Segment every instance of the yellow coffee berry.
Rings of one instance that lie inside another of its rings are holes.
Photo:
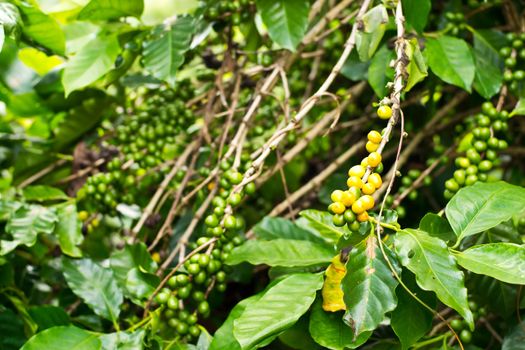
[[[377,173],[372,173],[368,178],[367,182],[370,184],[372,184],[376,189],[380,188],[382,184],[382,180],[380,175]]]
[[[331,196],[331,200],[334,202],[342,202],[343,195],[343,191],[341,190],[336,190],[332,192]]]
[[[368,195],[365,195],[361,197],[360,200],[362,202],[365,209],[368,210],[373,208],[375,204],[375,202],[372,196]]]
[[[365,149],[366,147],[367,152],[372,153],[370,152],[375,152],[379,147],[379,145],[380,144],[369,141],[366,144]]]
[[[78,216],[77,214],[79,220],[82,221],[86,221],[88,219],[89,215],[89,213],[88,212],[83,210],[83,211],[78,212]]]
[[[361,178],[362,178],[365,173],[366,169],[366,168],[360,165],[356,165],[352,167],[351,167],[348,172],[348,176],[355,176]]]
[[[352,187],[362,188],[363,184],[363,182],[361,178],[356,176],[350,176],[347,181],[347,184],[349,188]]]
[[[372,167],[375,167],[381,163],[382,158],[380,154],[376,152],[371,152],[367,158],[368,165]]]
[[[363,185],[362,189],[362,193],[368,195],[369,195],[374,193],[376,189],[374,185],[370,183],[367,183]]]
[[[335,214],[343,214],[346,209],[343,203],[339,202],[335,202],[331,204],[330,203],[329,210]]]
[[[361,162],[361,166],[366,167],[364,168],[368,167],[368,162],[366,156]]]
[[[364,212],[366,209],[363,202],[362,202],[360,198],[353,203],[352,208],[351,208],[354,213],[358,215]]]
[[[369,132],[367,136],[368,140],[374,143],[380,143],[382,139],[382,138],[381,134],[377,131],[373,130]]]
[[[342,197],[340,201],[347,207],[351,207],[351,206],[356,200],[357,199],[355,194],[350,192],[351,191],[344,191]]]
[[[357,220],[360,222],[364,222],[369,220],[369,216],[367,212],[365,210],[364,212],[360,214],[357,216]]]
[[[383,105],[379,107],[377,111],[377,115],[382,119],[389,119],[392,115],[392,109],[389,107],[391,106]]]

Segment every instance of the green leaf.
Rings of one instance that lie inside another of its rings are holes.
[[[48,329],[34,335],[20,350],[41,350],[45,349],[62,350],[97,350],[101,349],[101,343],[97,335],[73,326],[61,326]]]
[[[259,239],[270,240],[282,238],[282,239],[301,240],[309,241],[322,244],[326,244],[326,241],[321,237],[310,230],[303,229],[291,221],[280,217],[271,217],[267,216],[254,227],[253,230],[256,235]]]
[[[234,321],[234,328],[233,332],[242,349],[250,349],[256,346],[267,337],[280,333],[292,325],[307,311],[314,300],[316,295],[316,291],[322,287],[323,282],[323,278],[322,274],[295,274],[283,279],[271,288],[258,300],[247,305],[246,308],[240,317]]]
[[[458,243],[465,237],[470,236],[491,228],[521,212],[525,206],[525,188],[509,184],[505,182],[500,181],[492,183],[485,183],[479,182],[471,186],[463,188],[457,192],[455,196],[450,200],[445,209],[446,216],[458,238]]]
[[[329,263],[333,257],[335,251],[326,247],[312,242],[299,240],[277,239],[268,241],[249,240],[242,245],[233,249],[224,263],[231,265],[235,265],[244,262],[248,262],[254,265],[263,264],[271,266],[286,266],[290,267],[299,266],[306,266],[324,263]]]
[[[367,12],[362,18],[363,27],[357,32],[356,39],[356,48],[361,61],[368,61],[374,54],[381,41],[386,29],[388,21],[388,14],[384,5],[378,5]]]
[[[386,313],[394,310],[397,304],[397,298],[395,294],[395,289],[398,284],[382,254],[375,236],[371,235],[364,241],[358,245],[350,252],[346,266],[347,272],[341,283],[347,310],[344,316],[344,320],[351,327],[354,339],[365,332],[373,331],[386,317]],[[390,256],[389,261],[396,267],[396,261]]]
[[[118,286],[111,270],[103,267],[95,263],[89,259],[81,259],[77,260],[69,259],[63,259],[63,266],[64,276],[68,285],[76,295],[80,297],[96,314],[109,320],[116,321],[120,313],[120,307],[123,301],[123,296],[121,291]]]
[[[55,224],[58,219],[55,208],[48,208],[38,205],[31,205],[27,206],[24,206],[15,211],[9,219],[5,227],[5,231],[11,235],[13,239],[9,241],[4,240],[0,241],[0,255],[4,255],[12,251],[19,245],[33,246],[36,242],[37,237],[39,233],[51,234],[55,228]]]
[[[444,81],[462,88],[470,92],[475,74],[475,67],[473,58],[469,46],[464,40],[447,36],[443,36],[438,38],[429,38],[426,43],[426,50],[424,51],[427,58],[428,64],[435,74]]]
[[[52,187],[43,185],[36,185],[34,186],[28,186],[23,189],[23,195],[26,201],[32,201],[41,201],[39,202],[58,200],[66,200],[70,198],[61,190],[57,188]]]
[[[144,5],[143,0],[91,0],[80,12],[77,18],[80,20],[106,20],[129,16],[140,17],[144,9]]]
[[[429,331],[432,326],[433,314],[426,309],[407,292],[403,286],[399,285],[396,290],[396,294],[398,299],[398,304],[396,308],[391,314],[391,318],[390,322],[392,328],[400,340],[402,346],[402,350],[408,349]],[[424,291],[418,288],[413,275],[405,271],[403,278],[404,282],[413,293],[428,306],[434,307],[436,303],[433,293]],[[411,278],[404,278],[407,276]]]
[[[368,81],[377,96],[380,98],[384,97],[388,92],[386,85],[393,78],[394,74],[394,70],[389,66],[390,62],[394,57],[394,52],[388,49],[387,45],[383,45],[374,56],[371,61],[370,65],[368,69]]]
[[[19,7],[21,12],[24,25],[23,26],[23,33],[36,42],[46,48],[47,48],[60,55],[65,55],[65,36],[57,22],[51,17],[45,14],[38,8],[25,2],[20,2]]]
[[[522,322],[515,326],[504,338],[502,346],[502,350],[523,350],[525,342],[525,321]]]
[[[350,231],[345,227],[338,227],[333,224],[332,219],[332,215],[328,212],[309,209],[311,210],[304,210],[299,213],[301,218],[296,221],[297,225],[303,228],[311,231],[319,235],[332,242],[336,242],[341,236],[350,234]]]
[[[81,231],[81,224],[78,218],[76,205],[72,203],[65,203],[57,207],[57,212],[59,219],[54,232],[58,237],[60,247],[63,253],[72,257],[82,257],[82,251],[77,247],[82,243],[84,238]]]
[[[307,28],[308,23],[309,1],[301,0],[256,0],[257,9],[265,25],[267,26],[270,38],[276,43],[282,47],[287,49],[293,51],[302,40]]]
[[[429,233],[432,236],[440,239],[446,242],[450,241],[456,238],[455,234],[447,220],[436,214],[432,213],[427,213],[421,220],[419,224],[419,230]]]
[[[469,132],[465,134],[460,141],[457,150],[459,152],[464,152],[470,148],[472,147],[473,135],[471,132]]]
[[[503,81],[503,77],[501,69],[502,61],[498,51],[483,37],[481,33],[474,32],[474,46],[473,53],[476,69],[474,81],[474,88],[480,95],[487,99],[489,99],[499,92]]]
[[[161,80],[167,81],[172,87],[175,83],[175,78],[177,70],[184,61],[184,54],[190,47],[190,42],[195,29],[195,24],[193,18],[189,17],[182,17],[169,24],[156,27],[150,40],[144,42],[143,59],[145,68],[152,73],[153,76]]]
[[[109,36],[99,36],[90,41],[72,57],[65,67],[62,79],[66,95],[69,95],[72,91],[80,89],[87,86],[96,81],[109,71],[114,65],[114,63],[121,49],[116,35]]]
[[[402,2],[403,12],[406,22],[414,28],[418,33],[422,33],[427,23],[429,14],[431,9],[431,0],[403,0]]]
[[[326,348],[336,350],[353,349],[363,344],[371,336],[372,332],[363,332],[355,341],[351,330],[348,325],[342,321],[343,312],[327,312],[322,309],[322,300],[318,297],[312,308],[310,319],[309,332],[313,339],[319,344]]]
[[[457,268],[455,259],[449,252],[444,241],[431,236],[427,232],[411,229],[406,229],[398,232],[395,236],[395,247],[402,264],[415,274],[417,283],[423,290],[434,291],[439,299],[448,306],[454,309],[473,327],[473,316],[468,306],[467,294],[467,290],[464,285],[463,273]]]
[[[354,49],[341,69],[341,74],[347,78],[353,81],[367,80],[368,70],[370,63],[369,61],[361,62],[357,53]]]
[[[521,97],[518,101],[515,107],[511,113],[510,115],[512,116],[517,115],[525,115],[525,97]]]
[[[213,339],[208,350],[221,350],[225,349],[232,350],[240,350],[241,348],[239,344],[235,338],[233,334],[234,320],[240,317],[248,305],[260,299],[265,292],[260,293],[252,296],[239,302],[230,312],[227,318],[220,328],[215,332]]]
[[[409,91],[413,86],[424,79],[428,75],[426,63],[420,50],[418,40],[415,38],[411,38],[408,42],[406,53],[409,60],[406,70],[409,75],[405,87],[405,91]]]
[[[99,339],[101,340],[102,346],[101,350],[140,350],[144,349],[143,341],[145,334],[145,330],[139,330],[133,333],[125,332],[119,332],[101,335]]]
[[[310,315],[306,313],[293,325],[281,334],[278,336],[279,341],[291,348],[296,349],[321,350],[323,349],[314,341],[310,335],[309,328],[309,323]]]
[[[122,250],[114,252],[111,256],[110,265],[118,285],[124,290],[125,295],[132,299],[136,304],[141,305],[141,301],[152,293],[160,281],[158,277],[153,273],[157,270],[157,265],[151,257],[144,243],[138,243],[133,245],[126,245]]]
[[[66,326],[70,324],[70,320],[69,315],[65,312],[63,308],[54,306],[44,305],[46,306],[40,306],[32,307],[28,309],[29,314],[33,320],[37,323],[39,332],[40,331],[57,326]]]
[[[525,284],[525,246],[509,243],[494,243],[490,244],[485,244],[474,246],[464,251],[455,254],[457,261],[462,267],[475,273],[489,276],[504,282],[515,284]]]
[[[27,339],[24,333],[24,324],[16,314],[10,309],[5,309],[2,311],[0,311],[0,348],[4,350],[19,350],[27,340]]]

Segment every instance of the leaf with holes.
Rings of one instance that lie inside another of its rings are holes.
[[[354,340],[364,332],[374,331],[380,323],[384,321],[387,313],[395,309],[397,302],[395,291],[398,284],[382,254],[375,236],[371,235],[364,241],[358,245],[350,252],[346,266],[347,272],[341,283],[344,294],[344,300],[347,310],[344,316],[345,321],[353,331]],[[398,271],[397,263],[393,257],[389,257],[389,260]]]
[[[285,330],[295,323],[309,308],[315,299],[316,293],[322,286],[323,282],[323,278],[322,274],[295,274],[287,277],[276,284],[265,293],[260,299],[247,305],[246,308],[239,318],[234,321],[234,326],[233,333],[243,350],[254,348],[268,337],[279,333]]]
[[[334,250],[322,245],[307,241],[282,239],[276,239],[269,241],[265,241],[251,240],[236,248],[230,253],[225,263],[231,265],[235,265],[244,262],[248,262],[254,265],[263,264],[271,266],[286,266],[290,267],[299,266],[306,266],[324,263],[329,263],[334,254]]]
[[[479,182],[471,186],[463,188],[457,192],[455,196],[450,200],[445,209],[446,216],[458,238],[458,243],[465,237],[476,234],[496,226],[500,223],[509,219],[514,215],[522,212],[525,207],[525,188],[509,184],[500,180],[499,182],[487,183]]]
[[[179,17],[174,22],[166,25],[157,26],[153,31],[151,38],[144,43],[143,55],[144,67],[151,72],[154,77],[167,82],[173,86],[175,83],[175,77],[178,69],[184,61],[184,55],[190,47],[190,43],[196,26],[193,17]]]
[[[82,299],[96,314],[109,320],[116,321],[121,311],[120,307],[123,301],[123,295],[119,288],[111,270],[103,267],[95,263],[89,259],[82,259],[76,260],[63,258],[63,266],[64,276],[68,285],[74,293]]]
[[[9,219],[5,227],[5,231],[12,236],[12,240],[9,241],[5,240],[0,241],[0,255],[4,255],[12,251],[19,245],[25,245],[29,247],[35,244],[38,234],[42,233],[51,234],[55,229],[55,225],[58,219],[55,208],[48,208],[38,205],[30,205],[28,206],[22,206],[13,213]]]
[[[271,39],[282,47],[287,49],[293,51],[302,40],[307,28],[308,23],[309,1],[301,0],[256,0],[256,5],[264,24],[268,27],[268,31]]]
[[[449,252],[447,246],[444,241],[431,236],[426,232],[413,229],[406,229],[398,232],[395,236],[395,247],[402,264],[415,274],[417,283],[423,290],[434,291],[439,299],[448,306],[454,309],[473,327],[473,316],[468,305],[467,294],[467,290],[464,285],[464,277],[462,272],[458,269],[455,259]]]
[[[507,283],[518,284],[525,285],[525,246],[509,243],[493,243],[491,244],[485,244],[474,246],[464,251],[455,253],[456,258],[459,264],[466,269],[478,274],[486,275]]]

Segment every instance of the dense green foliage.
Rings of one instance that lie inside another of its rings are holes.
[[[193,349],[203,350],[300,349],[525,349],[525,177],[525,5],[518,0],[219,0],[81,0],[0,0],[0,349],[106,350]]]

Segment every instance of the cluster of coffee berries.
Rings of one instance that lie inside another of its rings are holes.
[[[255,193],[255,183],[248,183],[241,191],[233,191],[234,188],[242,182],[243,178],[242,173],[232,167],[231,163],[227,160],[223,160],[219,166],[223,172],[221,178],[218,183],[217,195],[213,198],[212,203],[213,207],[212,212],[205,218],[206,232],[209,237],[220,237],[233,238],[239,230],[242,230],[245,224],[244,220],[241,216],[236,216],[231,213],[226,213],[227,209],[231,209],[239,205],[245,196]],[[247,169],[249,163],[245,161],[241,169]]]
[[[488,177],[488,172],[499,162],[498,151],[508,148],[507,143],[500,135],[509,128],[507,122],[510,114],[506,111],[498,112],[491,102],[483,102],[482,109],[482,113],[475,116],[468,121],[472,136],[464,155],[456,158],[455,163],[458,169],[454,172],[453,177],[445,182],[445,190],[444,195],[446,199],[450,199],[461,187],[469,186],[479,181],[486,181]]]
[[[449,32],[451,35],[456,36],[460,33],[460,31],[465,29],[466,27],[465,18],[463,13],[459,12],[453,13],[455,12],[446,12],[445,14],[445,18],[447,21],[445,28],[445,31]]]
[[[188,81],[181,81],[176,89],[167,89],[163,91],[157,91],[151,96],[146,95],[143,103],[133,116],[125,118],[122,123],[116,129],[116,142],[126,161],[132,161],[136,163],[142,168],[150,168],[172,159],[184,148],[186,140],[177,136],[184,132],[194,123],[196,118],[192,110],[185,106],[185,102],[193,96],[191,88]]]
[[[506,37],[509,45],[500,49],[500,54],[505,60],[505,69],[503,77],[510,90],[514,93],[524,90],[525,78],[525,33],[518,34],[516,33],[508,33]]]
[[[254,2],[251,0],[240,0],[228,1],[224,0],[216,1],[211,1],[205,1],[204,14],[205,19],[210,22],[219,21],[225,24],[229,22],[233,25],[238,25],[245,20],[251,17],[250,7],[253,7]]]
[[[472,342],[472,332],[470,331],[468,323],[460,318],[456,318],[450,321],[450,325],[454,331],[458,332],[459,337],[462,342],[467,344]],[[477,322],[480,317],[486,316],[487,312],[484,307],[478,307],[477,303],[473,301],[469,301],[469,307],[473,314],[474,322]]]
[[[383,169],[381,154],[377,152],[379,145],[382,140],[382,136],[380,132],[373,130],[368,133],[367,137],[366,150],[370,153],[362,160],[361,164],[353,166],[349,169],[347,182],[348,190],[344,191],[340,190],[335,190],[331,195],[332,202],[327,209],[333,214],[333,223],[337,226],[342,226],[347,225],[351,231],[358,231],[361,223],[369,220],[368,210],[371,210],[375,204],[372,194],[382,186],[382,179],[380,174]],[[389,119],[392,115],[392,109],[386,105],[381,105],[377,112],[378,116],[382,119]]]

